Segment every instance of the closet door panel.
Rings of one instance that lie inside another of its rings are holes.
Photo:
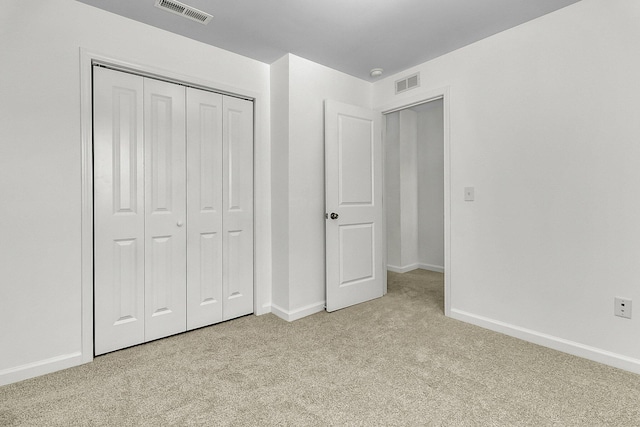
[[[144,187],[143,164],[143,81],[141,77],[102,68],[94,67],[93,73],[94,131],[94,243],[95,355],[101,354],[144,342]]]
[[[222,127],[222,95],[196,89],[187,88],[187,213],[188,217],[187,240],[187,329],[193,329],[222,321]]]
[[[181,86],[144,77],[144,99],[145,135],[144,139],[145,177],[145,341],[156,339],[186,330],[186,187],[185,151],[186,147],[185,98],[185,89]]]
[[[223,195],[222,199],[223,217],[223,319],[227,320],[236,317],[253,313],[253,154],[253,102],[225,96],[223,102]]]

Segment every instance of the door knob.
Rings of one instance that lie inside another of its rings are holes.
[[[177,222],[177,226],[180,227],[182,227],[184,225],[183,221],[179,220]]]
[[[334,220],[337,219],[338,219],[339,215],[336,213],[331,213],[330,218]]]

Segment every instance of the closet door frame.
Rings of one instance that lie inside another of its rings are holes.
[[[268,279],[260,280],[256,272],[269,270],[270,251],[266,250],[258,250],[258,244],[265,248],[264,242],[257,242],[257,236],[269,236],[265,231],[269,226],[267,214],[256,209],[256,205],[263,206],[266,202],[265,194],[269,194],[269,186],[262,186],[260,194],[256,183],[270,174],[269,167],[258,168],[257,153],[256,147],[259,145],[258,136],[261,130],[258,104],[262,106],[263,94],[161,69],[149,64],[142,64],[105,55],[80,48],[81,116],[81,276],[81,363],[91,362],[94,357],[94,268],[93,261],[94,255],[93,177],[93,126],[92,105],[93,65],[101,65],[117,70],[185,85],[251,101],[254,109],[253,132],[254,172],[253,185],[254,266],[253,282],[254,290],[253,306],[255,316],[269,312],[267,293]]]

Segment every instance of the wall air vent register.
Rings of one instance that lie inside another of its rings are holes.
[[[395,81],[395,93],[397,94],[420,86],[420,73],[416,73],[406,77],[399,80]]]

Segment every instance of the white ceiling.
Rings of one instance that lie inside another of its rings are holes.
[[[270,64],[288,52],[366,80],[376,80],[369,76],[369,69],[380,67],[389,75],[434,58],[484,38],[574,3],[580,0],[182,0],[183,3],[214,15],[213,20],[206,26],[154,7],[155,0],[77,0],[87,4]]]

